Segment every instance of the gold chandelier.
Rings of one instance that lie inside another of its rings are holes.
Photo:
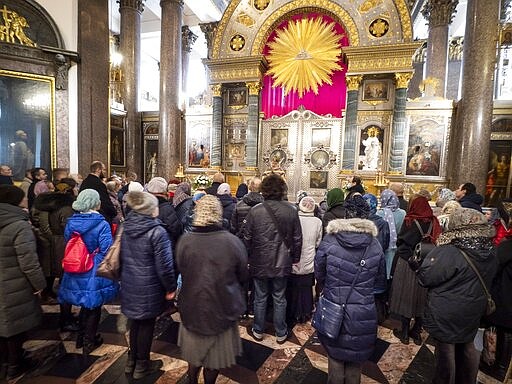
[[[341,53],[341,45],[339,41],[341,36],[337,35],[334,29],[335,22],[328,23],[319,18],[314,19],[303,19],[292,22],[284,29],[277,32],[276,39],[269,44],[270,50],[268,57],[270,68],[268,72],[273,76],[275,86],[283,86],[285,95],[295,90],[301,99],[306,92],[312,90],[316,95],[323,82],[332,85],[331,75],[334,71],[342,69],[338,62],[338,58]]]

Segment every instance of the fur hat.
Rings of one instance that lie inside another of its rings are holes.
[[[97,209],[100,204],[100,198],[99,194],[96,190],[90,189],[83,189],[79,194],[75,202],[73,202],[72,207],[75,211],[84,212],[89,211],[93,209]]]
[[[146,188],[148,192],[156,194],[163,194],[167,193],[167,182],[164,178],[160,177],[153,177],[148,183]]]
[[[126,200],[129,207],[134,211],[140,214],[152,216],[158,206],[158,199],[151,194],[147,192],[142,192],[134,191],[127,194]]]
[[[460,203],[454,200],[450,200],[445,203],[442,209],[442,214],[450,214],[455,210],[462,207],[461,206]]]
[[[129,183],[128,188],[128,192],[141,192],[145,189],[144,188],[139,182],[133,181]]]
[[[200,227],[204,227],[214,225],[221,225],[222,221],[222,216],[223,212],[221,204],[218,198],[212,195],[205,195],[196,201],[196,205],[194,211],[193,226]]]
[[[458,208],[453,211],[449,217],[448,225],[448,229],[451,230],[467,226],[473,224],[487,224],[487,219],[484,214],[476,210],[469,208]]]
[[[314,212],[316,204],[315,199],[309,196],[303,196],[299,203],[299,207],[300,211],[306,213],[310,213]]]
[[[21,202],[25,196],[25,195],[22,189],[16,186],[12,185],[0,185],[0,203],[6,203],[11,205],[18,206]]]
[[[223,183],[221,184],[220,184],[217,190],[217,195],[227,195],[231,194],[231,192],[230,185],[227,183]]]
[[[354,196],[344,201],[344,205],[346,212],[346,218],[360,218],[365,219],[369,217],[370,211],[370,207],[363,197],[360,195],[354,195]]]

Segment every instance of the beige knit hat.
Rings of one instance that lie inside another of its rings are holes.
[[[196,205],[194,211],[193,226],[200,227],[204,227],[212,225],[220,225],[222,222],[222,216],[223,212],[221,204],[218,198],[212,195],[206,195],[196,201]]]
[[[167,193],[167,182],[164,178],[160,177],[153,177],[148,183],[146,188],[148,192],[156,194],[163,194]]]
[[[132,191],[127,194],[127,198],[126,200],[129,207],[134,211],[141,214],[146,215],[152,216],[158,206],[158,199],[153,195],[147,192]]]

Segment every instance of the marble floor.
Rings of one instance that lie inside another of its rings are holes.
[[[132,383],[185,384],[187,364],[180,357],[180,352],[176,344],[179,326],[179,313],[163,316],[157,321],[152,349],[152,358],[162,359],[164,363],[162,370],[137,382],[124,374],[128,347],[126,335],[127,323],[118,305],[107,305],[103,309],[99,330],[104,338],[104,344],[97,349],[85,360],[80,350],[75,349],[74,334],[58,331],[59,305],[43,305],[44,319],[41,328],[29,334],[29,339],[24,345],[30,357],[38,363],[36,368],[12,383],[38,383],[65,384],[78,383],[117,384]],[[240,321],[239,327],[243,342],[244,353],[233,367],[223,370],[217,382],[221,384],[235,383],[252,384],[260,383],[271,384],[313,384],[326,382],[327,357],[324,350],[317,342],[310,324],[296,325],[288,341],[281,345],[277,344],[270,324],[262,342],[255,342],[246,332],[251,322],[249,318]],[[391,321],[379,327],[377,345],[374,355],[363,366],[362,383],[406,383],[417,384],[430,383],[434,364],[433,347],[427,335],[423,334],[424,343],[420,346],[413,344],[403,345],[393,336],[391,328],[396,325]],[[486,384],[502,383],[489,375],[479,372],[479,383]]]

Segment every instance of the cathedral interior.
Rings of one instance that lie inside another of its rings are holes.
[[[377,194],[391,182],[404,182],[406,197],[424,188],[435,195],[440,187],[455,188],[470,181],[485,198],[485,206],[494,206],[498,200],[511,197],[512,121],[512,11],[507,0],[229,0],[5,0],[0,5],[0,164],[10,164],[15,181],[23,180],[25,170],[37,166],[50,171],[60,168],[87,176],[91,161],[100,160],[107,165],[109,174],[123,175],[133,170],[143,183],[155,176],[193,181],[198,175],[222,172],[233,190],[250,176],[279,172],[287,181],[291,201],[300,189],[320,201],[328,189],[343,186],[354,175],[360,176],[369,192]],[[69,334],[58,332],[56,308],[45,305],[45,325],[31,336],[28,349],[42,358],[44,370],[21,380],[28,383],[127,383],[122,371],[127,352],[126,325],[117,305],[104,307],[100,329],[106,341],[83,366],[79,361]],[[252,342],[241,322],[245,355],[235,367],[222,373],[221,383],[320,383],[326,380],[327,359],[308,325],[294,327],[293,337],[283,345]],[[429,383],[434,348],[427,338],[421,346],[400,344],[387,327],[380,327],[376,354],[363,366],[363,383]],[[186,372],[186,363],[180,360],[176,345],[178,314],[160,319],[152,351],[164,359],[164,370],[143,382],[180,383]],[[499,383],[505,378],[481,371],[478,379],[483,383]],[[20,145],[30,152],[30,156],[14,157]]]

